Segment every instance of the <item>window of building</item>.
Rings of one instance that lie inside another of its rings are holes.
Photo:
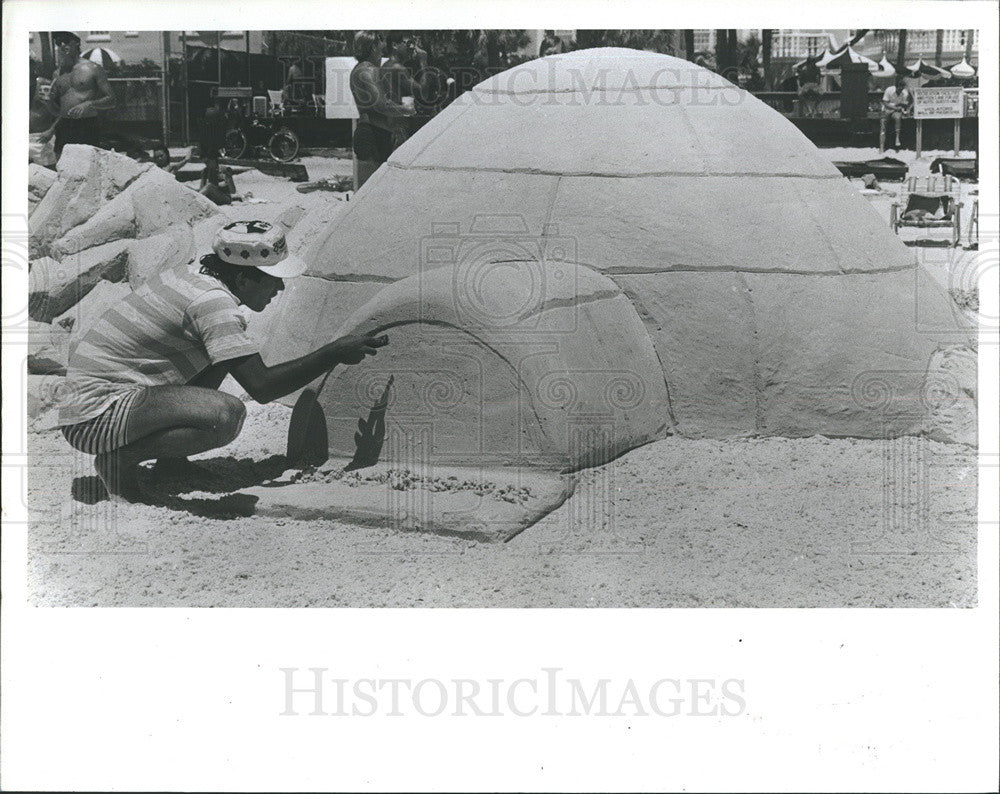
[[[128,38],[136,38],[140,35],[138,31],[125,31],[125,36]]]
[[[108,42],[111,40],[110,31],[88,31],[87,38],[87,42]]]

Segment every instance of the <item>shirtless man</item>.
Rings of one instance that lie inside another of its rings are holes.
[[[115,107],[115,99],[102,66],[80,57],[80,39],[73,32],[55,32],[52,37],[56,47],[60,72],[52,84],[48,102],[48,110],[57,119],[41,137],[43,143],[55,135],[54,149],[57,156],[61,155],[62,148],[68,143],[98,146],[101,132],[97,119],[98,112]]]
[[[377,33],[370,31],[359,31],[354,38],[354,55],[358,62],[351,72],[350,86],[359,115],[353,141],[353,149],[358,161],[358,188],[387,160],[393,151],[394,135],[400,117],[414,115],[414,111],[390,99],[383,87],[380,76],[382,41]]]
[[[381,68],[380,75],[382,87],[389,101],[411,109],[403,97],[410,97],[414,107],[417,101],[424,101],[428,94],[430,73],[427,67],[427,53],[416,44],[412,38],[401,36],[390,36],[386,38],[390,54]],[[409,137],[410,129],[405,118],[396,118],[395,123],[393,148],[397,148]],[[414,80],[406,64],[415,62],[418,66],[418,74],[420,80]]]

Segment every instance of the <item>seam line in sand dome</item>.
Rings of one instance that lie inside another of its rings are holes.
[[[335,282],[362,283],[373,283],[392,284],[404,277],[395,277],[372,274],[341,274],[335,273],[325,274],[307,273],[302,277],[311,278],[315,278],[326,281]]]
[[[790,172],[722,172],[658,171],[627,173],[620,173],[595,171],[561,172],[537,168],[521,167],[510,168],[431,165],[402,165],[389,162],[387,166],[392,169],[468,173],[500,173],[538,175],[561,177],[608,178],[683,177],[694,178],[707,177],[744,178],[791,178],[825,180],[839,180],[845,178],[838,172],[831,174],[810,174]]]
[[[634,276],[657,275],[675,273],[738,273],[768,275],[792,275],[822,277],[876,275],[910,271],[918,267],[917,262],[895,267],[875,268],[853,268],[838,270],[802,270],[771,268],[739,268],[723,266],[707,266],[701,267],[680,265],[671,267],[644,269],[623,267],[625,266],[602,268],[592,264],[577,261],[573,263],[610,277],[619,276]],[[306,273],[302,278],[314,278],[331,282],[356,283],[372,283],[393,284],[408,276],[395,277],[370,274],[324,274]],[[533,262],[538,260],[505,260],[505,262]]]
[[[879,268],[849,268],[833,270],[804,270],[773,268],[743,268],[723,266],[706,266],[702,267],[681,265],[662,268],[629,268],[624,266],[604,268],[577,262],[610,277],[620,275],[654,275],[672,273],[730,273],[825,276],[874,275],[909,271],[917,268],[917,263],[908,263],[900,266]]]
[[[761,352],[758,323],[755,304],[750,286],[746,281],[744,273],[739,273],[737,277],[747,309],[752,332],[751,336],[753,348],[754,411],[755,434],[760,435],[764,432],[766,420],[763,401],[763,379],[761,371]]]

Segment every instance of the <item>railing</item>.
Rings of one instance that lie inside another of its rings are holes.
[[[779,32],[772,39],[772,58],[803,58],[804,54],[817,55],[830,45],[830,39],[828,34],[783,33]]]
[[[756,97],[784,115],[797,116],[806,115],[806,111],[814,108],[813,115],[829,118],[839,117],[842,92],[824,92],[814,99],[801,99],[797,91],[771,91],[769,92],[753,92]],[[881,106],[882,91],[868,91],[869,113],[879,113]]]

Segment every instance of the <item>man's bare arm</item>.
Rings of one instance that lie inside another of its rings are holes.
[[[58,120],[60,114],[62,87],[61,83],[57,78],[51,85],[49,95],[45,103],[47,111]]]
[[[111,88],[105,71],[102,67],[95,65],[96,72],[95,77],[95,82],[99,97],[91,101],[93,108],[100,110],[106,110],[113,109],[117,104],[115,96]]]
[[[45,102],[45,108],[53,118],[53,121],[49,128],[41,133],[39,139],[43,143],[48,142],[54,135],[59,124],[60,118],[60,97],[62,92],[58,80],[51,85],[49,96]]]
[[[304,386],[328,370],[340,364],[357,364],[369,355],[375,355],[377,348],[386,345],[388,340],[386,336],[377,337],[372,334],[357,334],[341,338],[299,358],[270,367],[266,366],[259,354],[249,356],[234,360],[229,370],[232,375],[255,401],[262,404],[275,400]]]

